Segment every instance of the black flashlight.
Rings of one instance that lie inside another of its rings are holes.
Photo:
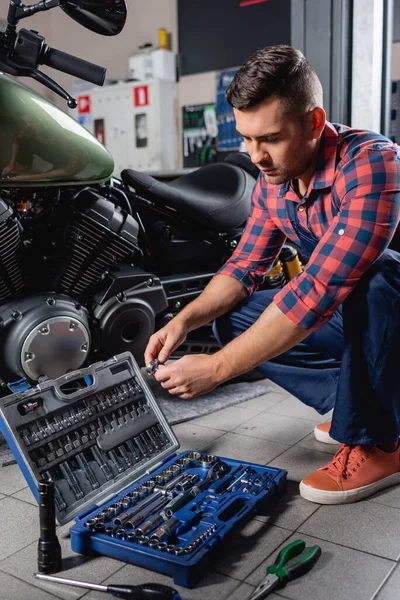
[[[48,574],[59,572],[61,568],[61,548],[56,533],[54,490],[54,482],[49,478],[44,478],[38,484],[39,504],[40,536],[38,542],[38,572]]]

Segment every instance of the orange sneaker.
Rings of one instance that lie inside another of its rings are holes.
[[[314,431],[314,436],[317,441],[328,444],[339,444],[339,442],[330,436],[329,433],[331,425],[331,421],[326,421],[328,422],[321,423],[315,426]]]
[[[323,504],[338,504],[354,502],[366,498],[380,490],[400,483],[400,444],[393,452],[385,452],[374,446],[350,446],[342,444],[330,463],[314,472],[303,480],[300,484],[300,493],[302,497],[312,502]]]

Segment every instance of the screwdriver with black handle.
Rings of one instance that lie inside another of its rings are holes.
[[[114,584],[104,585],[91,583],[54,576],[45,575],[41,573],[34,573],[40,579],[93,590],[102,592],[106,592],[118,598],[129,600],[180,600],[180,595],[176,590],[170,587],[159,584],[155,584],[151,583],[133,586],[134,585],[112,585]]]

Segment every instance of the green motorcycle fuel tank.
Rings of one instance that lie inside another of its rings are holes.
[[[30,89],[23,86],[12,78],[0,73],[0,187],[27,187],[83,185],[105,182],[112,174],[114,166],[112,157],[102,144],[75,120],[53,104]]]

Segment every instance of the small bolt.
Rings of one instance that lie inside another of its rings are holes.
[[[236,240],[231,240],[229,244],[229,247],[232,249],[236,248],[238,244],[238,241]]]
[[[33,354],[29,352],[26,352],[25,355],[25,360],[27,360],[28,361],[33,359]]]
[[[123,302],[126,300],[126,297],[124,292],[121,292],[117,294],[116,297],[118,301]]]
[[[88,347],[86,343],[81,346],[81,351],[87,352]]]
[[[180,301],[177,301],[175,304],[175,308],[178,309],[180,309],[182,305]]]
[[[69,330],[73,330],[76,329],[77,325],[75,322],[71,321],[70,324],[69,328],[71,329]]]
[[[56,300],[55,299],[50,297],[49,299],[48,297],[46,301],[49,306],[54,306],[56,302]]]
[[[146,280],[146,284],[148,287],[152,287],[154,283],[154,279],[151,277],[150,277]]]
[[[17,310],[12,312],[12,318],[16,321],[21,319],[22,315],[23,314],[19,311]]]
[[[49,331],[47,327],[43,327],[40,329],[40,333],[45,334],[47,334]]]

